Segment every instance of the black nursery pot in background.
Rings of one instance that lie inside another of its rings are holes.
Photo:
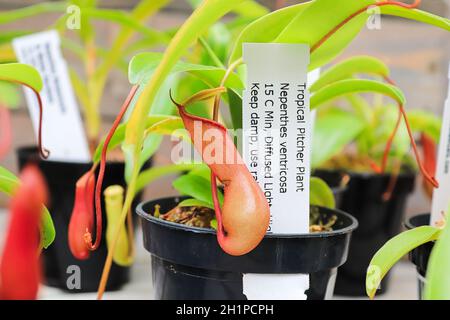
[[[412,263],[416,266],[418,285],[418,295],[419,299],[423,299],[424,288],[425,284],[428,261],[435,242],[433,241],[424,244],[416,248],[409,253],[409,258]],[[429,225],[430,221],[430,214],[421,214],[410,218],[406,220],[405,225],[407,229],[412,229],[421,226]]]
[[[74,293],[81,292],[93,292],[97,291],[107,253],[107,246],[104,231],[102,235],[101,244],[97,250],[93,252],[87,260],[78,260],[73,257],[68,246],[68,228],[74,203],[75,191],[75,185],[78,179],[91,168],[91,163],[77,163],[50,161],[41,160],[35,147],[26,148],[20,148],[17,152],[20,170],[29,162],[37,164],[44,176],[48,185],[50,198],[48,207],[56,229],[56,238],[52,245],[42,252],[44,268],[44,280],[47,285],[57,287]],[[107,164],[102,193],[106,187],[115,184],[125,187],[124,172],[124,162],[113,162]],[[129,280],[129,268],[120,266],[113,263],[106,290],[116,290]],[[74,274],[80,268],[80,289],[72,288],[68,283],[72,284]],[[106,227],[106,215],[103,209],[103,231]],[[139,202],[140,196],[139,194],[134,201]],[[102,208],[105,205],[102,199]]]
[[[247,296],[243,295],[243,273],[279,274],[309,274],[310,286],[306,293],[308,300],[330,298],[333,290],[337,268],[345,262],[352,231],[358,226],[356,220],[345,212],[318,207],[320,213],[325,220],[333,215],[337,215],[337,221],[333,232],[315,233],[300,235],[267,235],[256,249],[243,256],[229,256],[218,245],[215,231],[210,229],[191,227],[162,220],[152,216],[155,205],[161,205],[160,212],[166,212],[176,206],[183,198],[171,197],[143,203],[137,207],[137,212],[142,221],[144,245],[151,255],[154,298],[166,300],[201,300],[205,299],[220,300],[245,300]]]
[[[389,200],[385,201],[382,196],[388,188],[391,178],[389,174],[348,173],[350,178],[346,189],[343,193],[341,202],[338,208],[353,215],[358,221],[359,227],[353,234],[347,261],[339,270],[335,288],[335,294],[353,296],[366,296],[365,287],[365,280],[367,268],[372,257],[381,246],[400,231],[404,215],[407,197],[414,189],[415,173],[403,173],[398,176],[395,187]],[[328,182],[336,175],[336,171],[317,170],[313,173]],[[381,281],[380,294],[388,290],[389,274]]]

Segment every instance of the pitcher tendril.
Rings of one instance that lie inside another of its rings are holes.
[[[381,167],[380,169],[382,173],[386,170],[389,153],[392,146],[393,141],[399,129],[402,118],[402,113],[399,109],[398,114],[398,115],[395,126],[389,137],[383,154]]]
[[[434,173],[430,173],[424,165],[422,161],[414,138],[412,132],[406,112],[403,105],[398,101],[398,107],[401,114],[404,120],[407,130],[408,134],[413,150],[417,163],[422,174],[425,178],[433,187],[438,188],[440,183],[434,178]],[[385,77],[385,79],[389,84],[395,85],[394,81],[388,77]],[[386,146],[390,148],[392,141],[393,137],[391,134],[390,140]],[[384,154],[386,154],[390,151],[387,147]]]
[[[108,146],[117,128],[121,122],[125,114],[139,87],[136,85],[132,87],[132,88],[112,126],[106,138],[102,148],[99,172],[95,189],[95,198],[96,232],[96,238],[94,243],[92,243],[92,236],[89,231],[86,233],[85,238],[86,243],[88,247],[91,251],[96,250],[100,244],[102,232],[102,220],[101,197],[101,192],[106,166],[106,157],[108,149]]]
[[[38,148],[40,155],[43,159],[47,159],[50,155],[50,151],[46,149],[42,146],[42,138],[43,116],[43,105],[41,97],[38,91],[37,92],[34,88],[23,82],[18,81],[14,81],[8,80],[10,81],[24,86],[32,90],[38,102],[39,111],[38,130]]]
[[[345,19],[324,36],[324,37],[311,47],[310,51],[312,53],[320,47],[324,43],[334,34],[342,27],[354,18],[360,14],[364,13],[370,8],[374,6],[379,7],[389,5],[397,6],[409,9],[417,8],[420,4],[422,0],[416,0],[411,4],[407,4],[402,2],[396,1],[385,1],[364,7],[355,12]]]

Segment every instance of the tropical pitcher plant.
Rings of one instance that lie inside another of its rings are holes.
[[[80,226],[75,226],[73,230],[79,230],[71,241],[83,257],[90,251],[98,248],[102,233],[101,190],[108,150],[120,145],[125,156],[128,185],[111,240],[98,295],[102,297],[115,251],[134,197],[145,180],[140,172],[141,166],[148,154],[144,154],[146,138],[152,134],[171,134],[174,130],[182,127],[186,129],[195,148],[201,150],[210,147],[216,153],[227,154],[236,161],[231,164],[212,163],[200,152],[205,163],[211,170],[210,181],[217,221],[217,238],[222,249],[232,255],[245,254],[257,246],[264,236],[269,222],[269,208],[260,188],[250,175],[225,127],[219,121],[221,99],[228,107],[233,120],[229,128],[239,129],[242,123],[241,113],[242,109],[242,43],[248,42],[302,43],[310,46],[310,71],[330,62],[344,50],[364,26],[373,11],[368,9],[377,7],[380,13],[418,21],[450,30],[449,20],[417,9],[420,0],[409,4],[397,1],[357,0],[316,0],[294,5],[268,13],[245,25],[238,35],[224,64],[208,46],[204,46],[214,65],[192,65],[181,60],[197,41],[201,42],[204,34],[226,14],[233,11],[238,12],[250,2],[243,0],[210,0],[202,2],[187,20],[175,33],[163,54],[151,53],[136,56],[130,63],[130,81],[133,86],[106,138],[100,143],[95,154],[93,168],[80,179],[76,194],[80,196]],[[416,147],[404,108],[405,97],[388,76],[380,80],[357,79],[345,75],[317,87],[311,98],[310,105],[312,110],[340,96],[366,92],[374,92],[391,98],[395,103],[408,131],[420,171],[432,186],[437,187],[438,183],[424,165]],[[158,106],[157,97],[162,94],[168,99],[170,90],[161,91],[171,75],[178,72],[186,72],[194,74],[204,82],[206,89],[182,96],[173,90],[173,104],[177,107],[179,116],[167,116],[151,113]],[[221,139],[221,143],[211,146],[192,131],[195,123],[201,124],[204,128],[214,130]],[[188,106],[198,101],[211,102],[211,119],[193,115]],[[218,200],[217,179],[224,185],[222,203]],[[163,170],[146,175],[154,178],[168,171]],[[94,184],[92,173],[99,165],[99,174]],[[383,159],[378,165],[381,170],[385,169],[387,160]],[[94,198],[95,208],[90,207],[90,198]],[[391,145],[387,145],[386,149],[388,154]],[[237,215],[237,205],[241,214]],[[313,186],[311,193],[316,193]]]

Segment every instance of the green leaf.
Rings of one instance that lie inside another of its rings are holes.
[[[230,64],[242,56],[242,42],[257,42],[308,43],[313,50],[310,63],[310,71],[325,64],[341,53],[356,36],[364,26],[370,14],[363,8],[376,4],[376,0],[363,0],[359,1],[349,0],[341,0],[338,7],[334,0],[316,0],[278,10],[259,19],[248,25],[239,36],[230,57]],[[381,6],[381,13],[398,16],[434,25],[449,30],[449,20],[418,10],[412,10],[395,6]],[[344,21],[361,9],[361,13],[353,17],[316,49],[314,47]]]
[[[41,247],[46,248],[51,245],[55,238],[56,234],[52,218],[46,207],[43,207],[43,211],[41,221]],[[0,192],[2,192],[11,197],[20,184],[20,180],[14,174],[3,167],[0,166]]]
[[[351,19],[326,40],[320,47],[314,50],[314,47],[334,29],[349,17],[368,6],[375,4],[376,0],[341,0],[338,7],[335,0],[317,0],[312,2],[305,10],[297,15],[286,27],[275,40],[275,42],[288,43],[307,43],[311,48],[310,71],[325,64],[341,53],[356,36],[364,26],[367,20],[368,16],[365,10]]]
[[[171,135],[176,130],[185,129],[181,118],[175,116],[157,115],[151,115],[147,117],[145,126],[149,133],[152,133],[162,135]],[[126,124],[120,124],[114,133],[112,137],[108,146],[108,151],[112,150],[121,144],[125,138]],[[93,161],[96,162],[100,161],[101,152],[104,144],[104,138],[98,145],[94,154]]]
[[[103,20],[113,22],[117,24],[134,30],[148,37],[162,40],[164,36],[157,31],[145,25],[140,23],[129,14],[121,10],[109,9],[86,8],[82,10],[82,14],[86,15],[87,17],[94,18],[97,20]]]
[[[436,116],[432,113],[424,110],[410,110],[407,114],[411,129],[414,133],[418,133],[422,132],[426,133],[437,143],[439,142],[442,119]]]
[[[389,6],[381,6],[381,13],[387,15],[391,15],[400,17],[425,23],[439,27],[448,31],[450,31],[450,20],[439,16],[434,15],[428,12],[423,11],[416,9],[413,10],[397,6],[387,5]]]
[[[320,206],[331,208],[335,208],[335,199],[332,191],[325,181],[317,177],[310,177],[310,204]]]
[[[11,196],[14,191],[18,186],[19,185],[19,181],[17,177],[11,172],[3,167],[0,166],[0,191],[10,196]]]
[[[399,114],[399,110],[398,106],[391,104],[386,104],[375,108],[375,116],[376,122],[371,129],[374,140],[371,147],[380,153],[384,151],[385,146],[393,131],[397,122]],[[409,153],[410,149],[410,139],[404,122],[402,119],[400,125],[393,141],[390,153],[390,157],[395,156],[399,159]]]
[[[233,10],[232,11],[236,14],[242,17],[249,18],[254,18],[263,16],[269,13],[271,11],[270,10],[261,4],[256,1],[252,0],[248,0],[243,3],[239,5]]]
[[[356,115],[364,122],[369,124],[373,121],[374,113],[371,107],[365,98],[358,94],[350,94],[352,95],[347,95],[346,98],[349,102],[351,107]]]
[[[6,44],[10,44],[14,38],[24,36],[29,34],[33,32],[32,31],[18,30],[12,30],[10,31],[2,31],[2,33],[0,35],[0,45]]]
[[[235,90],[231,89],[227,89],[230,113],[232,121],[233,127],[236,130],[241,129],[243,128],[242,117],[242,97]]]
[[[364,92],[377,93],[390,97],[401,104],[405,104],[405,98],[402,92],[396,87],[379,81],[360,79],[349,79],[345,80],[340,80],[326,86],[316,92],[311,98],[310,103],[311,109],[315,109],[322,104],[338,97],[352,93],[360,93]]]
[[[229,46],[232,40],[232,36],[230,32],[224,23],[218,22],[213,25],[208,31],[206,38],[207,43],[211,49],[220,60],[222,63],[226,61],[229,53]],[[218,66],[214,63],[211,63],[208,55],[208,60],[201,60],[201,64],[208,65],[214,65]],[[223,68],[223,66],[220,67]]]
[[[34,5],[14,10],[9,10],[0,12],[0,24],[4,24],[31,17],[45,13],[57,12],[64,13],[68,7],[66,2],[51,3],[49,2],[45,2]]]
[[[0,64],[0,80],[5,81],[22,84],[26,85],[32,88],[38,92],[42,89],[43,84],[42,79],[38,71],[33,67],[29,65],[20,63],[9,63],[7,64]]]
[[[320,78],[310,87],[310,92],[314,92],[333,82],[352,77],[357,74],[362,74],[375,75],[383,77],[389,76],[389,68],[379,59],[369,56],[354,56],[336,64],[321,74]]]
[[[259,17],[264,15],[268,13],[269,11],[267,8],[260,4],[256,1],[252,0],[247,0],[232,10],[232,12],[242,17],[251,18]],[[193,8],[197,8],[204,1],[202,0],[187,0],[191,5]]]
[[[230,0],[226,2],[218,0],[211,0],[204,3],[198,8],[194,12],[189,18],[181,27],[172,39],[165,52],[163,58],[156,68],[152,77],[136,104],[130,119],[131,125],[127,127],[127,137],[123,148],[134,158],[138,157],[137,150],[142,147],[142,136],[144,128],[143,118],[149,113],[158,92],[165,80],[179,60],[190,46],[212,25],[227,13],[243,2],[245,0]],[[134,173],[135,177],[137,173],[137,164]]]
[[[190,206],[199,207],[204,207],[209,208],[214,210],[214,206],[209,203],[201,201],[197,199],[188,199],[181,201],[178,205],[178,206],[183,207],[192,207]]]
[[[56,233],[52,218],[47,208],[43,206],[43,215],[41,219],[41,244],[44,249],[47,249],[53,242],[56,236]]]
[[[427,280],[425,288],[424,298],[428,300],[450,300],[450,276],[449,272],[450,268],[450,226],[447,219],[446,225],[440,237],[436,242],[430,256],[427,269]]]
[[[439,238],[441,230],[437,228],[429,226],[422,226],[401,233],[388,241],[380,248],[372,258],[367,271],[366,280],[366,289],[367,295],[371,298],[373,298],[383,278],[395,263],[410,251],[427,242],[435,240]]]
[[[189,174],[192,175],[196,175],[201,177],[205,179],[210,181],[211,174],[211,170],[210,169],[207,165],[203,163],[199,163],[193,170],[191,170]]]
[[[212,197],[210,181],[209,179],[206,179],[194,174],[189,174],[178,177],[173,183],[174,188],[181,194],[190,196],[196,199],[209,204],[210,206],[214,206]],[[223,202],[223,194],[218,189],[218,196],[220,204],[224,203]]]
[[[314,126],[311,167],[316,168],[340,152],[341,152],[344,147],[356,139],[356,138],[365,127],[364,123],[356,116],[349,112],[348,112],[335,108],[323,114],[318,114],[318,118]]]
[[[149,184],[158,179],[167,175],[176,174],[192,170],[197,168],[198,164],[182,163],[184,164],[175,164],[150,168],[141,172],[137,180],[136,193],[140,192],[144,188]]]
[[[163,54],[155,52],[148,52],[139,54],[133,57],[129,66],[129,80],[131,84],[146,83],[148,81],[163,58]],[[218,67],[195,64],[179,61],[175,65],[171,72],[173,73],[184,72],[190,73],[203,81],[208,85],[212,87],[218,87],[225,73],[226,70]],[[228,79],[225,86],[234,88],[243,89],[243,84],[237,75],[233,73]]]
[[[311,2],[307,2],[305,3],[289,6],[267,14],[251,23],[242,30],[235,43],[229,60],[229,64],[239,59],[242,55],[242,43],[247,42],[262,43],[273,42],[284,28],[289,24],[291,20],[310,6]]]
[[[7,82],[0,81],[0,105],[4,106],[8,108],[13,109],[17,108],[20,102],[20,96],[18,92],[16,87],[12,84]]]
[[[201,37],[199,39],[199,43],[202,47],[204,50],[204,59],[208,59],[209,64],[215,65],[217,67],[221,68],[225,68],[225,67],[222,61],[217,55],[211,47],[206,40]]]

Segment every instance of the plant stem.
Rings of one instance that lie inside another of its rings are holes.
[[[236,68],[243,63],[243,59],[241,58],[231,64],[227,69],[221,81],[220,86],[220,87],[224,87],[226,82],[227,81],[229,77]],[[215,98],[214,102],[213,117],[213,121],[217,121],[219,116],[220,100],[220,92]]]
[[[101,300],[105,291],[110,270],[112,265],[113,257],[114,252],[119,238],[118,236],[121,229],[121,225],[120,221],[125,221],[128,213],[131,207],[135,192],[135,183],[133,183],[128,185],[127,193],[122,210],[119,223],[118,223],[114,232],[114,238],[109,248],[107,258],[105,262],[98,290],[97,297],[98,300]],[[139,166],[134,164],[132,174],[131,181],[136,181],[139,174]]]

